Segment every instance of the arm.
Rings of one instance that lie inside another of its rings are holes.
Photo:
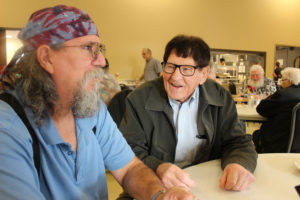
[[[136,82],[136,83],[135,87],[139,87],[138,86],[142,79],[143,81],[144,77],[144,72]]]
[[[123,187],[130,195],[136,199],[151,199],[158,191],[162,190],[166,190],[166,192],[159,195],[156,199],[169,199],[172,197],[176,199],[187,199],[193,200],[195,196],[183,188],[179,187],[174,187],[169,189],[165,189],[165,188],[161,182],[152,170],[144,165],[140,160],[135,157],[131,162],[124,167],[115,171],[112,171],[112,174]]]
[[[278,106],[282,105],[283,101],[281,100],[282,98],[282,94],[280,90],[271,95],[265,99],[261,100],[261,101],[257,107],[256,109],[259,114],[263,116],[268,118],[273,116],[277,114],[278,114]]]
[[[161,76],[163,71],[161,63],[157,60],[156,59],[155,66],[155,70],[158,75],[158,77]]]
[[[257,154],[251,141],[242,130],[237,116],[236,109],[235,105],[230,96],[226,93],[224,98],[225,102],[225,106],[223,106],[221,114],[218,118],[220,122],[220,127],[217,127],[217,132],[220,132],[222,140],[221,143],[221,161],[222,167],[224,171],[220,179],[220,188],[231,190],[235,190],[239,191],[247,188],[253,183],[255,179],[252,173],[256,166],[257,158]]]
[[[157,167],[156,172],[157,176],[159,177],[166,188],[171,188],[175,186],[183,187],[184,188],[189,191],[189,190],[195,186],[195,182],[191,179],[189,174],[178,167],[174,164],[170,163],[165,163],[161,164]]]
[[[255,170],[257,162],[257,154],[255,150],[254,146],[250,138],[246,135],[241,126],[237,113],[235,104],[230,94],[226,91],[224,94],[224,106],[221,107],[217,115],[216,133],[216,137],[213,148],[218,148],[221,154],[221,162],[223,170],[228,164],[235,163],[242,165],[243,167],[252,172]]]

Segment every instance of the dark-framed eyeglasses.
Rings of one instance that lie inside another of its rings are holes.
[[[102,44],[91,42],[91,43],[80,45],[63,45],[59,47],[61,48],[74,47],[78,47],[83,49],[89,51],[89,52],[91,55],[94,61],[95,60],[96,60],[101,52],[103,55],[105,52],[105,46]]]
[[[180,73],[184,76],[193,76],[195,72],[196,69],[200,67],[199,66],[187,65],[177,65],[172,63],[166,62],[162,62],[163,69],[165,73],[171,74],[175,72],[176,68],[179,68]]]

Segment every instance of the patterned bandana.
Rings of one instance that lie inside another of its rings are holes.
[[[62,43],[69,40],[83,36],[90,35],[95,35],[99,36],[97,29],[94,23],[90,18],[85,12],[74,7],[67,6],[63,5],[58,5],[54,7],[46,8],[42,9],[32,14],[27,24],[18,35],[19,39],[23,41],[26,51],[31,51],[44,44],[49,45],[54,45]]]

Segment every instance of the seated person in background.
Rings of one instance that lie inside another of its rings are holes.
[[[107,106],[108,105],[110,101],[116,93],[117,93],[122,90],[121,89],[120,85],[119,85],[115,76],[109,73],[109,63],[106,57],[105,59],[106,65],[103,67],[104,73],[103,77],[101,81],[100,88],[100,92],[101,98],[104,102]]]
[[[267,118],[267,121],[264,121],[260,129],[253,133],[253,140],[256,146],[257,152],[260,153],[286,152],[290,133],[291,119],[292,109],[300,100],[300,69],[296,68],[292,68],[288,67],[281,71],[282,77],[282,88],[276,92],[260,102],[256,109],[259,114]]]
[[[249,87],[254,89],[254,91],[253,92],[257,94],[262,94],[269,95],[274,93],[275,91],[276,93],[276,86],[273,80],[270,79],[264,76],[264,71],[261,65],[252,65],[250,68],[250,76],[247,83],[245,81],[242,85],[242,89],[241,87],[242,93]]]
[[[181,186],[188,189],[192,188],[195,184],[191,177],[181,169],[186,167],[207,161],[221,158],[221,167],[225,170],[220,178],[219,187],[228,190],[234,190],[238,191],[246,189],[254,182],[255,178],[251,172],[255,171],[257,156],[253,143],[242,130],[237,115],[235,104],[229,92],[216,82],[207,78],[209,71],[210,50],[208,45],[199,37],[180,35],[175,37],[167,44],[164,55],[163,76],[158,79],[145,83],[128,95],[126,99],[126,109],[123,120],[120,125],[120,129],[137,156],[159,176],[166,187]]]
[[[194,199],[193,195],[182,188],[174,187],[162,193],[165,188],[159,178],[143,163],[136,157],[111,118],[104,104],[100,98],[98,82],[103,75],[100,69],[105,63],[98,32],[94,23],[85,12],[73,7],[61,5],[43,9],[32,14],[27,24],[18,35],[24,44],[23,52],[18,54],[19,60],[5,69],[4,77],[0,78],[0,85],[5,79],[7,86],[4,92],[16,98],[34,131],[31,136],[24,123],[11,107],[4,101],[0,100],[0,157],[1,161],[0,170],[0,193],[1,199],[108,199],[105,169],[109,170],[126,191],[137,199],[151,199],[158,195],[164,200],[174,195],[179,198]],[[35,165],[35,159],[39,152],[40,165]],[[38,142],[38,148],[33,148],[33,141]]]

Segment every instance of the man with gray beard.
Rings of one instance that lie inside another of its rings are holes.
[[[243,93],[247,88],[250,90],[254,90],[250,92],[253,92],[259,94],[269,95],[274,93],[275,91],[276,93],[276,86],[273,80],[270,79],[264,76],[264,71],[261,65],[252,65],[250,68],[250,76],[247,82],[246,84],[246,81],[243,85],[242,90]]]
[[[86,13],[76,8],[62,5],[43,9],[32,14],[27,24],[18,35],[24,45],[16,54],[0,78],[0,88],[4,89],[1,95],[5,94],[16,100],[14,104],[9,101],[0,100],[0,183],[0,199],[108,199],[105,169],[109,170],[114,177],[131,196],[137,199],[169,199],[173,197],[177,199],[194,199],[194,195],[180,187],[175,187],[166,189],[155,173],[140,161],[134,154],[110,116],[104,103],[100,100],[99,83],[103,74],[101,67],[105,66],[102,44],[95,24]],[[20,105],[25,115],[20,114],[14,105]],[[28,120],[28,124],[24,118]]]

